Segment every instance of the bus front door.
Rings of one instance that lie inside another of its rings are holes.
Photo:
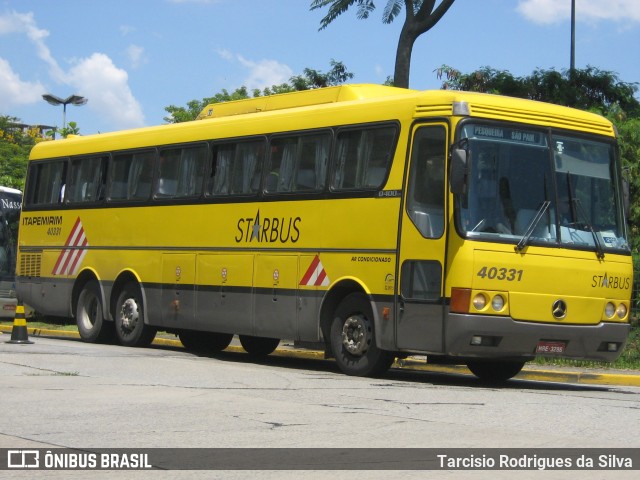
[[[398,270],[399,277],[398,310],[396,325],[396,342],[399,350],[440,352],[443,348],[443,269],[446,243],[445,172],[448,131],[448,125],[442,122],[417,125],[413,132],[407,179],[405,189],[406,195],[402,217],[399,263]]]

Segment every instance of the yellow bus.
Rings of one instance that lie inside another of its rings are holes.
[[[611,361],[619,356],[628,336],[632,275],[615,130],[610,122],[594,114],[533,101],[455,91],[418,91],[371,85],[343,86],[208,105],[196,121],[40,143],[31,152],[19,236],[18,298],[46,315],[75,317],[83,341],[118,340],[123,346],[149,345],[158,330],[176,333],[188,350],[223,351],[236,334],[247,353],[269,355],[282,339],[322,348],[346,374],[371,376],[383,373],[396,358],[426,354],[428,361],[464,363],[482,379],[505,380],[517,374],[526,362],[539,355]]]

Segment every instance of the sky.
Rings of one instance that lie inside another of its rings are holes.
[[[85,106],[68,106],[66,120],[78,123],[81,135],[163,124],[167,105],[185,106],[191,100],[212,96],[224,89],[231,91],[243,86],[253,89],[284,83],[307,68],[328,72],[332,59],[343,63],[354,76],[352,83],[382,83],[393,74],[396,46],[405,13],[390,24],[382,24],[382,12],[388,0],[375,0],[376,9],[367,20],[360,20],[352,8],[323,30],[318,29],[327,9],[310,11],[310,0],[0,0],[0,115],[15,117],[25,124],[63,127],[63,106],[51,106],[41,98],[47,92],[62,98],[77,94],[89,99]],[[538,68],[564,70],[570,66],[570,0],[456,0],[440,22],[416,41],[412,57],[410,87],[421,90],[441,88],[435,71],[444,64],[466,73],[487,66],[524,77]],[[640,0],[576,0],[576,66],[581,69],[588,65],[616,73],[623,82],[640,83]]]

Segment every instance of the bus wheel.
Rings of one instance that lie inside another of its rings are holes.
[[[258,356],[265,356],[270,354],[276,349],[279,344],[280,340],[272,338],[250,336],[246,335],[239,335],[240,342],[245,351],[251,355]]]
[[[373,314],[370,303],[364,295],[359,293],[355,293],[347,296],[338,306],[331,326],[330,335],[331,348],[339,368],[344,374],[362,376],[375,376],[384,373],[390,366],[394,359],[394,355],[390,352],[381,350],[376,346],[373,319]]]
[[[115,312],[115,321],[116,333],[121,344],[125,346],[140,347],[149,345],[154,339],[156,332],[156,328],[144,324],[144,314],[141,291],[139,287],[136,283],[130,282],[125,285],[120,292],[117,300]]]
[[[489,382],[496,383],[503,382],[510,379],[519,373],[522,369],[525,363],[521,361],[497,360],[471,360],[467,362],[467,366],[473,374],[482,380]]]
[[[92,343],[97,342],[106,342],[112,340],[115,335],[113,323],[104,320],[99,284],[96,280],[90,280],[83,288],[78,298],[76,309],[76,321],[80,337],[83,341]]]
[[[216,353],[221,351],[228,347],[233,337],[233,334],[218,333],[210,332],[202,332],[190,330],[181,330],[178,335],[181,342],[187,350],[198,353]]]

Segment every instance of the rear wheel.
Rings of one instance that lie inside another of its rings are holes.
[[[156,328],[145,324],[144,321],[144,310],[140,288],[137,283],[130,282],[125,284],[117,298],[115,312],[115,321],[116,333],[119,341],[123,346],[140,347],[149,345],[153,340],[156,334]]]
[[[367,376],[375,376],[384,373],[390,366],[395,358],[391,352],[380,350],[376,345],[372,311],[370,302],[363,294],[355,293],[346,297],[338,306],[331,326],[330,335],[331,348],[341,371],[348,375]]]
[[[233,337],[233,334],[229,334],[209,332],[204,332],[189,330],[181,330],[178,335],[182,343],[187,350],[198,353],[210,354],[211,353],[217,353],[228,347]]]
[[[92,343],[97,342],[104,342],[113,341],[115,334],[113,323],[109,322],[104,319],[104,312],[101,299],[101,294],[98,282],[95,280],[90,280],[83,288],[78,298],[76,306],[76,321],[80,337],[83,341]]]
[[[272,338],[250,336],[246,335],[239,335],[239,339],[242,346],[247,353],[257,356],[265,356],[270,354],[276,349],[279,344],[280,340]]]
[[[499,360],[473,360],[467,362],[467,366],[472,373],[480,379],[488,382],[497,383],[503,382],[510,379],[518,374],[522,369],[525,363],[521,361]]]

